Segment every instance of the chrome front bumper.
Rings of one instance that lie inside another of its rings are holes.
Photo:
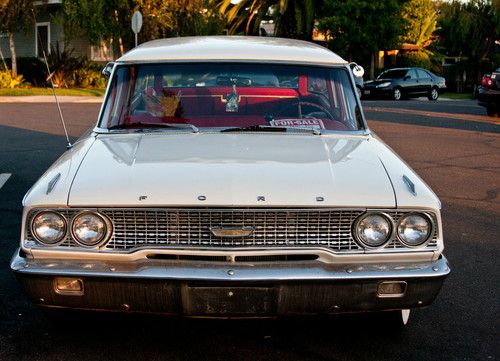
[[[45,306],[108,310],[119,310],[162,313],[189,316],[268,316],[292,314],[317,314],[411,308],[424,306],[433,302],[450,270],[444,255],[435,261],[408,263],[333,264],[316,261],[253,263],[237,263],[154,260],[141,260],[130,262],[81,261],[56,259],[48,260],[25,258],[16,253],[11,262],[11,266],[27,294],[35,303]],[[82,295],[64,295],[55,290],[56,277],[68,277],[80,279],[84,287]],[[405,294],[393,297],[381,297],[378,293],[379,284],[384,281],[400,281],[406,284]]]

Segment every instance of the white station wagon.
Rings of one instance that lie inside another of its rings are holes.
[[[390,149],[368,129],[356,92],[350,65],[331,51],[311,43],[286,39],[250,37],[194,37],[152,41],[135,48],[112,64],[105,99],[95,128],[82,137],[51,166],[25,196],[20,248],[15,254],[10,265],[30,298],[39,306],[148,312],[186,316],[233,317],[261,317],[300,314],[331,314],[362,311],[388,311],[406,322],[410,309],[432,304],[450,270],[443,252],[440,202],[426,184]]]

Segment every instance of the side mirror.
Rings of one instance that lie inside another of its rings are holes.
[[[404,82],[405,81],[411,78],[409,75],[405,75],[403,78]]]
[[[351,67],[354,76],[360,78],[362,78],[364,74],[364,68],[361,66],[353,62],[348,65]]]
[[[114,62],[108,62],[105,66],[102,71],[103,76],[108,80],[111,75],[112,71],[115,64]]]

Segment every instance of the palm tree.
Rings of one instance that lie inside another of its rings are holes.
[[[243,32],[247,35],[257,35],[259,31],[259,25],[261,21],[266,18],[271,18],[275,20],[275,36],[287,37],[311,40],[314,23],[314,19],[321,1],[319,0],[222,0],[218,4],[219,11],[225,16],[229,26],[229,34],[235,34]]]

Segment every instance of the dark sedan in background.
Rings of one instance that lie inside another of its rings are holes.
[[[406,97],[427,96],[429,100],[437,100],[439,96],[446,88],[445,79],[438,76],[427,70],[419,68],[395,68],[383,72],[374,80],[364,82],[363,97],[389,97],[394,100],[400,100]]]
[[[481,85],[478,90],[478,104],[485,107],[488,115],[493,117],[500,116],[500,67],[493,72],[493,73],[484,75],[482,79]]]

